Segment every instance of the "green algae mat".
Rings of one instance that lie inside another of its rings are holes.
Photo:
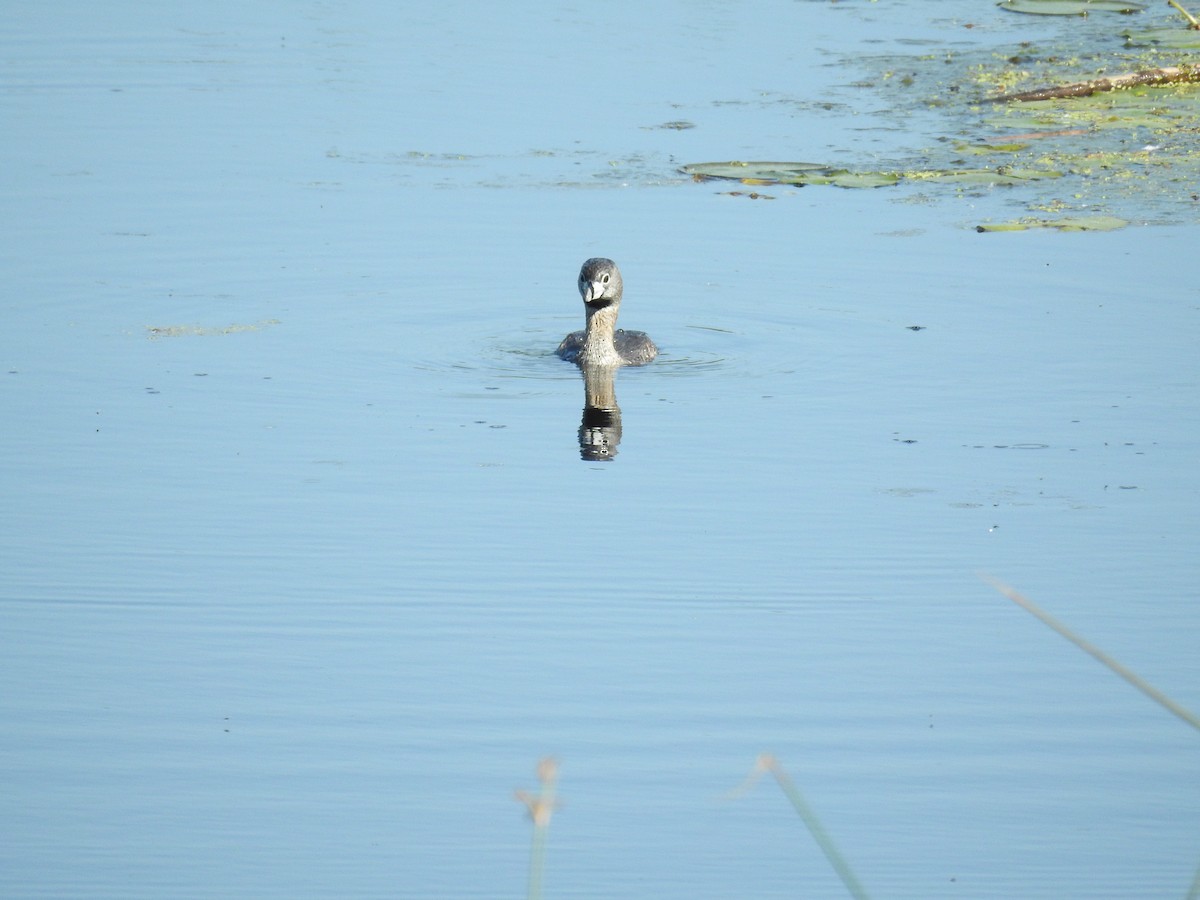
[[[1009,221],[975,223],[981,232],[1050,228],[1061,230],[1112,230],[1130,221],[1172,223],[1200,220],[1200,31],[1170,7],[1147,12],[1144,4],[1069,0],[1006,0],[1000,8],[1025,15],[1027,41],[985,49],[963,42],[916,54],[842,61],[849,68],[868,69],[860,85],[885,101],[885,119],[922,123],[908,129],[906,141],[923,141],[879,166],[877,160],[848,158],[821,161],[735,160],[688,163],[680,171],[700,182],[715,180],[759,187],[827,186],[848,189],[890,189],[907,185],[945,194],[1008,188],[1020,213]],[[1050,16],[1085,16],[1088,28],[1044,27]]]

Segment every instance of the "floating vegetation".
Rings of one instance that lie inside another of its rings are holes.
[[[1143,11],[1146,7],[1142,3],[1119,0],[1004,0],[998,4],[1001,8],[1014,12],[1041,15],[1074,16],[1085,16],[1093,12],[1112,12],[1126,14]]]
[[[829,185],[851,188],[879,187],[896,184],[899,180],[899,174],[878,172],[857,172],[814,163],[796,162],[730,161],[693,164],[682,167],[681,171],[699,181],[711,179],[734,180],[746,185]]]
[[[1025,218],[1012,222],[982,224],[975,227],[978,232],[1005,232],[1041,229],[1049,229],[1063,231],[1110,231],[1122,228],[1129,224],[1126,220],[1110,216],[1097,215],[1095,216],[1080,216],[1049,219]]]
[[[682,167],[681,171],[700,181],[711,179],[735,180],[746,185],[826,185],[847,188],[872,188],[896,185],[902,181],[940,182],[986,186],[1019,184],[1038,179],[1061,177],[1062,173],[1047,169],[1020,169],[1011,167],[947,169],[916,169],[909,171],[858,171],[800,162],[777,162],[731,161],[693,164]]]
[[[210,327],[194,325],[146,326],[147,337],[152,340],[171,337],[192,336],[209,336],[224,335],[262,330],[281,323],[276,319],[269,319],[249,324],[233,324],[221,327]]]
[[[911,135],[909,147],[892,148],[884,166],[875,158],[858,159],[856,146],[826,162],[697,162],[681,169],[695,181],[724,180],[749,185],[824,185],[848,188],[926,186],[921,201],[980,195],[996,187],[1012,188],[1003,202],[1026,207],[1009,221],[1003,213],[982,230],[1099,230],[1137,223],[1196,222],[1200,213],[1200,72],[1198,20],[1174,3],[1187,20],[1167,10],[1137,30],[1104,27],[1102,18],[1083,28],[1056,29],[1053,45],[1039,46],[1033,38],[1048,30],[1031,15],[1026,29],[1033,37],[1012,47],[945,45],[934,50],[854,60],[868,75],[852,83],[881,99],[878,130],[890,128]],[[1059,15],[1096,11],[1133,12],[1146,9],[1146,4],[1012,0],[1002,5],[1012,11]]]

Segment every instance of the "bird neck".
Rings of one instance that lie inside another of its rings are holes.
[[[596,347],[612,347],[613,343],[619,304],[614,303],[608,306],[600,308],[587,307],[586,315],[585,345]]]
[[[600,309],[588,307],[586,311],[586,327],[584,341],[577,360],[583,366],[615,366],[623,363],[615,345],[614,335],[618,309],[618,303],[614,303]]]

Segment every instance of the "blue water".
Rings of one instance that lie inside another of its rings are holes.
[[[1197,532],[1200,293],[1188,276],[1195,226],[1132,228],[1108,234],[976,234],[970,224],[1012,211],[1012,194],[761,188],[775,200],[728,196],[737,185],[693,184],[676,169],[686,161],[886,154],[897,144],[847,60],[859,52],[1006,40],[1047,24],[966,3],[876,5],[801,2],[747,11],[708,5],[381,9],[366,4],[13,10],[0,85],[4,271],[0,465],[0,725],[0,893],[9,896],[524,896],[531,830],[513,790],[533,790],[539,757],[561,760],[560,805],[548,833],[546,897],[844,897],[845,891],[779,790],[767,780],[731,798],[763,751],[779,757],[873,897],[1181,897],[1200,859],[1199,735],[993,591],[980,571],[1011,583],[1187,707],[1200,708]],[[654,365],[615,376],[623,427],[613,460],[580,459],[583,382],[552,350],[583,319],[574,276],[589,255],[613,256],[625,275],[622,325],[648,331],[664,351]]]

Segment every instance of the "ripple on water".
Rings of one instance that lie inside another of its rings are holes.
[[[526,333],[498,332],[485,336],[479,353],[470,358],[450,354],[450,344],[445,355],[413,361],[413,367],[420,371],[435,373],[474,373],[492,377],[551,382],[579,380],[579,371],[577,367],[558,358],[555,351],[562,336],[556,332],[542,331]],[[654,362],[639,370],[665,377],[696,377],[727,368],[727,356],[713,350],[689,347],[685,356],[664,349]]]

